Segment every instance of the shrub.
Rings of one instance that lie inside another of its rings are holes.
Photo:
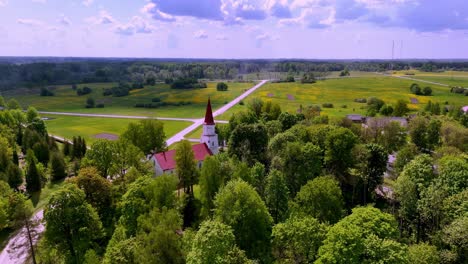
[[[347,108],[347,105],[342,105],[341,108]]]
[[[244,101],[242,99],[239,103],[239,105],[244,105]]]
[[[79,88],[75,91],[77,91],[77,95],[80,96],[90,94],[92,91],[92,89],[88,87],[82,87],[84,88]]]
[[[154,97],[156,98],[152,98],[152,102],[161,102],[161,98],[159,97]]]
[[[86,108],[94,108],[95,106],[95,100],[93,98],[89,97],[86,101]]]
[[[103,95],[104,96],[108,96],[112,95],[112,90],[108,88],[106,88],[105,90],[104,88]]]
[[[143,83],[133,83],[131,87],[133,89],[140,89],[144,88],[144,87]]]
[[[96,105],[96,108],[103,108],[106,106],[102,103],[100,103]]]
[[[332,103],[323,103],[322,106],[324,108],[333,108],[334,107]]]
[[[432,95],[432,91],[431,87],[425,86],[427,87],[424,87],[422,92],[425,96],[429,96]]]
[[[410,87],[411,92],[416,95],[420,95],[422,94],[421,89],[419,85],[415,83],[413,83]]]
[[[222,82],[220,83],[218,83],[217,86],[217,91],[227,91],[228,89],[228,85],[226,83]]]
[[[47,88],[43,87],[41,89],[40,96],[54,96],[55,94]]]
[[[198,82],[198,80],[194,78],[181,78],[176,80],[171,83],[171,88],[174,89],[183,89],[202,88],[207,88],[207,87],[206,83],[202,82]]]
[[[354,102],[361,103],[367,103],[367,99],[365,98],[356,98],[355,100],[354,98]]]

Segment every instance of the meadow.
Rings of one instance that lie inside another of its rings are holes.
[[[263,86],[251,95],[245,101],[245,106],[237,105],[221,116],[217,118],[221,120],[228,120],[235,112],[245,109],[249,99],[254,97],[258,97],[265,101],[270,100],[279,103],[283,110],[292,113],[296,113],[302,104],[303,108],[309,105],[320,105],[331,102],[334,106],[333,108],[322,108],[322,113],[332,117],[343,117],[348,114],[365,114],[366,110],[366,104],[354,102],[354,99],[361,98],[377,97],[390,104],[394,104],[397,100],[401,99],[407,101],[411,110],[418,110],[424,107],[428,101],[458,105],[466,104],[466,97],[458,94],[450,93],[449,88],[437,85],[429,85],[426,83],[383,76],[374,75],[374,77],[348,78],[320,80],[314,84],[288,83],[269,83]],[[419,83],[420,87],[429,86],[433,89],[433,96],[417,96],[411,93],[409,88],[412,83]],[[410,98],[415,98],[420,102],[416,104],[410,103]]]
[[[42,97],[39,89],[18,89],[6,92],[2,95],[7,99],[14,98],[25,108],[32,106],[41,111],[69,112],[88,113],[110,114],[171,117],[201,118],[204,114],[206,103],[210,96],[213,108],[216,109],[238,96],[247,89],[251,88],[255,84],[251,83],[228,83],[230,90],[221,92],[216,90],[216,83],[208,83],[208,88],[198,89],[171,89],[167,84],[158,84],[154,86],[145,86],[145,88],[131,91],[129,96],[119,97],[103,96],[103,92],[105,88],[110,88],[117,85],[114,83],[94,83],[92,84],[84,84],[78,85],[78,89],[87,86],[93,89],[91,94],[81,96],[77,96],[76,91],[72,90],[71,85],[52,86],[50,90],[54,92],[56,96]],[[152,99],[157,97],[162,99],[162,101],[170,103],[189,102],[192,104],[180,106],[166,106],[155,109],[139,108],[133,107],[138,103],[151,103]],[[85,108],[86,100],[90,97],[94,98],[96,103],[103,103],[105,108],[93,108],[89,109]]]
[[[70,139],[74,136],[80,136],[84,137],[87,143],[92,143],[97,140],[96,135],[105,134],[119,135],[125,131],[129,123],[134,122],[138,122],[138,120],[130,119],[107,118],[91,117],[78,117],[72,116],[50,115],[46,115],[44,116],[52,119],[45,121],[49,133],[58,136]],[[174,121],[160,121],[164,123],[164,129],[167,139],[191,124],[190,122]]]
[[[452,86],[457,86],[468,87],[468,72],[456,71],[434,72],[409,71],[408,71],[400,71],[392,73],[395,75],[402,76],[406,76],[411,78],[423,80],[440,83],[445,84]],[[407,73],[413,74],[415,75],[404,75]]]

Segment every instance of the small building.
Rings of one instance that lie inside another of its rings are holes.
[[[380,117],[378,118],[368,117],[365,122],[365,125],[368,127],[384,127],[391,122],[397,122],[403,127],[407,127],[408,125],[408,121],[406,118],[402,117]]]
[[[171,151],[162,152],[155,154],[150,158],[154,166],[156,177],[165,173],[170,174],[174,173],[176,167],[176,163],[175,158],[176,150],[169,150]],[[197,163],[198,168],[201,168],[203,161],[209,156],[214,155],[205,143],[200,143],[195,145],[192,145],[192,149],[194,153],[195,159]]]
[[[205,143],[209,148],[213,154],[217,154],[219,151],[219,146],[218,135],[217,135],[215,127],[216,125],[214,121],[210,99],[208,99],[208,101],[205,116],[203,127],[203,132],[200,141],[201,143]]]
[[[354,123],[364,123],[365,121],[365,117],[361,116],[363,115],[355,114],[348,114],[346,117],[346,118]]]

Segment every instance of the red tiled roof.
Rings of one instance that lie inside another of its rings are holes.
[[[154,157],[160,166],[163,171],[175,169],[176,165],[175,159],[175,155],[176,151],[174,150],[169,150],[171,151],[156,153],[158,154],[154,154]],[[201,144],[192,145],[192,149],[194,153],[195,159],[198,161],[204,161],[204,160],[207,156],[211,156],[213,155],[211,151],[205,143],[199,143]]]
[[[210,99],[209,98],[206,110],[205,118],[204,123],[208,125],[213,125],[215,124],[214,121]]]

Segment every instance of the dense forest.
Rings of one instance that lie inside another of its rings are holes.
[[[459,109],[435,112],[429,107],[410,118],[407,127],[398,122],[381,122],[386,117],[379,117],[365,126],[346,120],[331,121],[313,109],[303,109],[302,113],[285,113],[278,104],[254,98],[247,103],[249,109],[232,117],[228,124],[216,125],[222,147],[221,154],[206,158],[201,169],[197,168],[190,142],[182,141],[176,145],[176,169],[174,174],[154,177],[153,165],[145,160],[146,155],[167,149],[163,123],[157,120],[144,120],[132,123],[117,141],[100,140],[88,147],[81,137],[59,146],[49,138],[46,126],[32,107],[24,114],[14,102],[5,103],[0,99],[0,106],[5,107],[0,116],[0,230],[35,224],[28,219],[32,212],[31,201],[35,194],[50,183],[61,183],[62,187],[51,196],[44,209],[45,231],[32,256],[40,263],[468,263],[468,139],[467,116]],[[397,157],[390,162],[389,153]]]
[[[0,62],[0,90],[6,90],[21,87],[38,87],[50,85],[90,83],[97,82],[127,82],[153,84],[157,82],[163,82],[168,79],[188,78],[203,79],[242,79],[245,74],[253,74],[263,72],[303,73],[313,72],[320,73],[349,70],[380,72],[390,70],[419,69],[425,71],[456,70],[468,70],[468,62],[464,61],[386,61],[382,60],[364,61],[329,60],[325,61],[307,60],[212,60],[160,59],[133,59],[45,58],[27,58],[1,57]]]

